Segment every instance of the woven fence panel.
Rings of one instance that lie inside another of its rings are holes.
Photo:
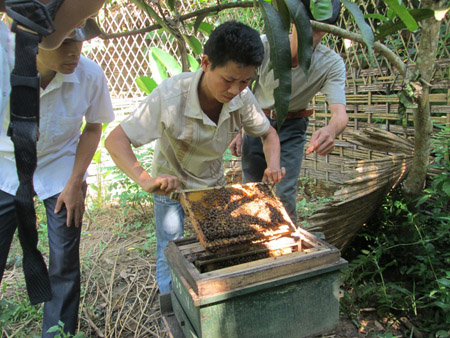
[[[412,138],[414,134],[413,123],[413,113],[412,109],[407,110],[403,123],[402,118],[398,113],[399,102],[396,94],[402,87],[402,78],[386,67],[363,70],[358,70],[357,75],[355,69],[348,70],[346,93],[349,122],[346,129],[337,142],[334,151],[330,154],[324,157],[315,154],[305,155],[303,160],[301,176],[342,183],[350,178],[344,174],[344,164],[353,160],[370,160],[390,155],[389,153],[357,146],[352,143],[353,137],[353,131],[361,130],[370,127],[374,127],[388,131],[406,138]],[[438,61],[435,65],[435,74],[429,98],[431,115],[434,124],[450,124],[450,99],[449,92],[450,82],[449,77],[450,59]],[[314,112],[310,119],[308,130],[308,138],[316,130],[326,125],[331,117],[324,96],[319,93],[313,100],[312,105]],[[410,66],[412,72],[415,66]]]

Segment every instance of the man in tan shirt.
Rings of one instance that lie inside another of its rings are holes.
[[[183,73],[166,80],[157,87],[142,103],[138,109],[113,130],[106,140],[105,145],[118,167],[142,187],[146,191],[154,194],[154,209],[157,237],[157,266],[156,277],[160,292],[165,293],[171,291],[171,281],[169,268],[164,253],[168,241],[183,237],[184,228],[184,213],[180,204],[170,199],[167,195],[180,188],[186,189],[210,187],[225,184],[222,159],[225,151],[231,141],[242,128],[250,135],[261,138],[264,145],[264,153],[268,165],[264,173],[263,181],[279,182],[285,174],[284,169],[280,167],[280,146],[278,136],[247,87],[255,69],[263,61],[264,49],[257,31],[241,23],[230,21],[219,26],[211,34],[204,47],[204,55],[201,61],[201,69],[194,73]],[[130,145],[139,146],[157,140],[153,160],[151,174],[147,173],[138,162]]]

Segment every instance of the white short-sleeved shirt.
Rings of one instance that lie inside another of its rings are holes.
[[[7,103],[9,100],[11,86],[10,85],[10,74],[13,68],[14,62],[14,36],[9,30],[4,23],[0,21],[0,126],[2,125],[5,115],[5,111]],[[0,133],[2,133],[1,129]]]
[[[302,68],[298,66],[292,69],[292,80],[291,99],[289,105],[289,111],[297,111],[307,109],[314,96],[319,92],[325,95],[328,104],[345,104],[345,85],[346,73],[344,61],[338,54],[327,47],[319,43],[313,51],[310,68],[308,72],[309,75],[307,79]],[[255,96],[263,109],[273,109],[274,105],[274,90],[278,85],[278,80],[274,81],[273,69],[270,64],[270,48],[267,36],[261,36],[265,51],[265,55],[262,65],[258,68],[257,73],[258,78],[254,90]]]
[[[183,73],[163,81],[141,104],[136,111],[121,122],[121,126],[133,145],[138,146],[157,140],[152,166],[152,177],[164,174],[174,175],[184,180],[185,184],[184,188],[202,188],[208,186],[221,185],[225,183],[222,159],[224,152],[238,132],[243,128],[249,135],[257,137],[264,135],[270,127],[270,123],[263,113],[251,91],[247,88],[229,102],[223,105],[217,125],[204,114],[200,106],[197,89],[204,70],[200,69],[194,73]]]
[[[80,129],[84,120],[89,123],[107,123],[115,119],[106,80],[102,70],[96,63],[82,56],[73,74],[65,74],[57,73],[45,90],[41,89],[40,102],[40,118],[39,129],[40,135],[37,144],[37,168],[33,178],[35,191],[40,199],[45,199],[60,193],[64,188],[71,176],[80,135]],[[0,139],[0,190],[15,195],[19,184],[16,170],[12,140],[5,134],[9,124],[9,103],[6,116],[3,124]]]

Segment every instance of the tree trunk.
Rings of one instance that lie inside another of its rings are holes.
[[[433,17],[422,21],[421,36],[416,67],[416,71],[420,74],[422,93],[418,93],[417,101],[418,107],[414,111],[414,119],[415,141],[413,164],[410,172],[404,184],[403,189],[405,195],[412,199],[421,195],[426,177],[430,150],[430,143],[433,125],[431,120],[429,98],[430,87],[428,85],[432,79],[438,44],[440,25],[441,23]],[[422,0],[422,4],[424,8],[436,9],[443,8],[445,1]]]

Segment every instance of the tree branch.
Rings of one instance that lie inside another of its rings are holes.
[[[254,1],[244,1],[242,2],[228,3],[222,4],[219,6],[214,6],[202,9],[183,15],[179,17],[179,21],[185,21],[192,18],[209,14],[210,13],[219,12],[226,9],[237,8],[249,8],[254,7]],[[110,39],[130,36],[137,35],[153,31],[163,27],[159,24],[155,24],[141,29],[117,33],[102,33],[99,37],[105,40]]]
[[[312,27],[318,30],[322,31],[344,38],[360,43],[364,43],[362,35],[356,33],[350,32],[341,28],[335,26],[317,22],[315,21],[311,21]],[[407,67],[406,66],[399,56],[398,56],[387,47],[379,42],[374,42],[374,51],[384,56],[396,69],[400,71],[403,76],[405,76]]]

